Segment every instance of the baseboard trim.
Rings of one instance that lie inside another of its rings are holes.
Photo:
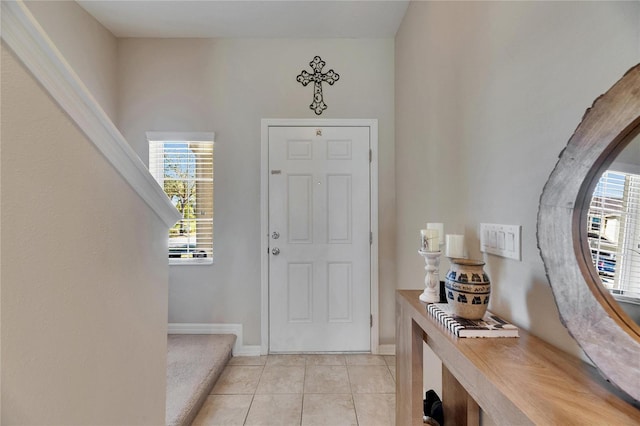
[[[378,354],[381,355],[395,355],[396,353],[396,348],[395,344],[385,344],[383,345],[379,345],[378,348]]]
[[[168,323],[168,334],[235,334],[237,338],[233,348],[233,356],[258,356],[267,354],[262,354],[260,345],[243,345],[243,328],[242,324],[186,323]],[[396,344],[386,344],[378,346],[377,355],[395,355],[396,351]]]
[[[202,323],[168,323],[168,334],[235,334],[237,338],[233,348],[233,356],[260,356],[260,345],[243,345],[243,328],[242,324],[224,324]]]
[[[259,345],[242,345],[239,349],[237,353],[234,353],[234,356],[260,356],[261,354],[261,346]]]

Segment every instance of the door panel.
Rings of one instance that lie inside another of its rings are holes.
[[[270,249],[279,248],[279,254],[269,253],[269,339],[271,352],[305,352],[370,351],[370,240],[369,127],[323,127],[320,132],[316,127],[269,127],[269,223]],[[274,231],[280,234],[278,240],[272,237]]]
[[[327,240],[329,244],[342,243],[351,243],[351,232],[352,218],[351,209],[352,201],[351,186],[352,180],[350,175],[327,175],[327,225],[328,233]]]
[[[311,322],[312,318],[313,292],[312,293],[313,283],[313,265],[310,263],[291,263],[288,265],[287,288],[287,296],[288,318],[288,322]]]
[[[312,184],[313,180],[311,175],[291,174],[287,176],[287,216],[286,220],[288,224],[288,242],[292,244],[301,243],[313,243],[313,216],[312,212],[313,206],[313,188]]]
[[[328,322],[351,322],[353,313],[352,308],[353,299],[352,294],[352,264],[348,262],[329,262],[328,267]]]

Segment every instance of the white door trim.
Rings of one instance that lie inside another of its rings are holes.
[[[370,223],[372,235],[372,241],[370,253],[371,282],[370,295],[370,309],[372,317],[372,326],[370,330],[371,353],[378,354],[379,332],[378,272],[378,129],[378,121],[374,119],[261,119],[261,244],[260,248],[261,252],[261,353],[266,356],[269,346],[269,290],[268,286],[269,268],[268,248],[269,244],[268,231],[269,194],[268,187],[268,129],[272,126],[347,127],[370,127],[370,145],[372,153],[372,159],[370,165]]]

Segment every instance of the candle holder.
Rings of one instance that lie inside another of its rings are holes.
[[[424,257],[426,265],[425,267],[426,273],[424,281],[425,285],[425,291],[418,297],[422,302],[429,303],[436,303],[440,302],[439,291],[440,282],[439,277],[439,267],[441,251],[428,251],[418,250],[419,254]]]

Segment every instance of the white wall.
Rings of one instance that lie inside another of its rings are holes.
[[[538,202],[543,186],[557,159],[587,108],[634,64],[640,60],[638,30],[640,3],[534,2],[412,2],[396,37],[396,132],[397,266],[398,288],[419,288],[424,273],[422,259],[416,255],[416,236],[425,221],[444,221],[447,233],[465,233],[471,257],[485,259],[493,285],[490,308],[522,327],[568,352],[580,355],[580,351],[561,323],[537,248],[536,229]],[[480,222],[522,225],[522,262],[480,254],[477,232]],[[442,263],[442,274],[449,267],[445,259]]]
[[[25,2],[30,11],[65,58],[113,122],[116,118],[116,73],[117,39],[104,27],[74,1],[30,1]]]
[[[73,424],[111,425],[164,424],[166,365],[167,272],[165,226],[86,138],[3,44],[1,88],[2,93],[1,224],[2,231],[1,276],[2,290],[1,313],[2,360],[1,385],[2,424],[20,425]]]
[[[340,80],[333,86],[324,85],[324,95],[328,108],[320,118],[377,118],[379,122],[379,214],[381,343],[393,343],[394,333],[395,248],[394,119],[393,40],[181,39],[121,39],[119,43],[118,71],[119,127],[142,159],[149,154],[144,131],[216,131],[214,170],[215,189],[214,234],[214,265],[208,266],[172,267],[170,273],[169,304],[169,323],[242,323],[244,327],[244,344],[260,345],[260,119],[265,118],[316,118],[308,106],[312,100],[312,88],[301,86],[295,79],[302,69],[310,69],[308,64],[316,54],[327,62],[325,70],[333,69],[340,74]]]

